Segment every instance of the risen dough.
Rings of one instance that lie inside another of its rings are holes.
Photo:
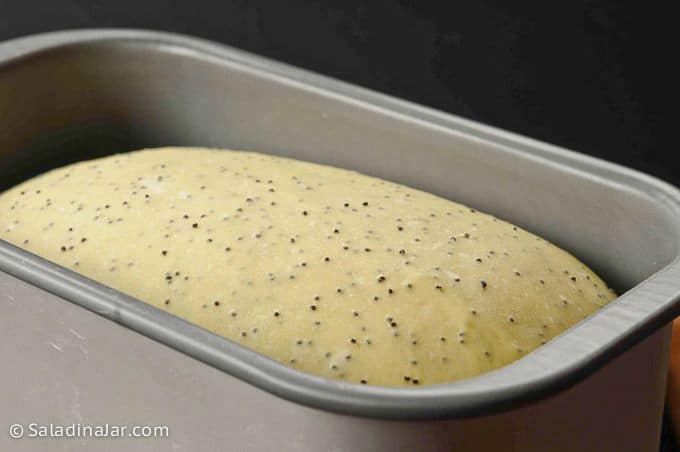
[[[478,375],[518,359],[613,299],[614,295],[596,275],[568,253],[530,233],[498,219],[440,197],[350,171],[254,153],[190,148],[164,148],[133,152],[67,166],[28,181],[0,195],[0,237],[12,243],[298,369],[333,378],[378,385],[407,385],[441,383]]]

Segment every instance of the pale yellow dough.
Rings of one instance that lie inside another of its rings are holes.
[[[357,383],[392,386],[443,383],[478,375],[515,361],[615,298],[602,280],[571,255],[536,236],[499,219],[430,194],[346,170],[255,153],[191,148],[161,148],[122,154],[60,168],[30,180],[0,195],[0,238],[303,371]]]

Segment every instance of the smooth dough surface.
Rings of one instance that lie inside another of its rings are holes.
[[[160,148],[121,154],[67,166],[36,177],[0,195],[0,238],[298,369],[351,382],[388,386],[443,383],[478,375],[518,359],[612,300],[615,295],[597,275],[568,253],[534,235],[494,217],[421,191],[346,170],[255,153],[194,148]]]

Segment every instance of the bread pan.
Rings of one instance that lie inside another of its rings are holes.
[[[482,376],[448,384],[410,388],[362,386],[325,379],[296,371],[155,308],[0,241],[0,295],[5,331],[29,332],[31,320],[23,310],[29,309],[45,331],[72,323],[98,331],[115,331],[122,355],[136,356],[135,342],[154,339],[152,350],[210,377],[211,386],[242,400],[241,409],[251,403],[285,407],[281,426],[307,419],[308,425],[325,426],[308,444],[330,439],[344,448],[341,438],[376,438],[375,448],[408,443],[404,436],[413,425],[439,425],[420,446],[456,436],[461,445],[474,436],[477,446],[498,440],[487,433],[499,428],[518,445],[534,441],[536,433],[508,426],[543,422],[556,412],[555,404],[565,403],[577,417],[632,408],[648,419],[634,423],[646,448],[658,430],[665,378],[669,322],[680,313],[680,191],[666,183],[630,169],[360,88],[228,47],[174,34],[129,30],[79,30],[38,35],[0,43],[0,190],[62,164],[145,147],[178,145],[249,149],[342,167],[395,181],[473,206],[528,229],[572,252],[608,281],[620,296],[614,302],[517,362]],[[30,364],[19,360],[20,352],[6,345],[0,358],[14,360],[16,377],[28,378]],[[542,447],[564,437],[575,425],[548,428],[544,425]],[[634,386],[644,399],[620,392],[606,397],[619,403],[608,408],[596,401],[605,393]],[[271,435],[241,433],[256,443],[277,438],[272,416],[263,415]],[[175,392],[190,391],[165,373]],[[626,428],[626,421],[607,420],[611,428]],[[54,323],[38,320],[48,311]],[[548,441],[550,428],[563,430]],[[3,383],[12,377],[12,368],[6,368]],[[121,375],[140,370],[119,368]],[[342,433],[327,426],[342,425]],[[30,341],[36,331],[19,340]],[[626,437],[627,446],[638,444]],[[208,400],[196,393],[194,400]]]

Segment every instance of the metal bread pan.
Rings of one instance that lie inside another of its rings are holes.
[[[464,381],[414,388],[365,387],[321,378],[296,371],[173,316],[5,243],[0,241],[0,276],[10,288],[12,275],[132,329],[266,391],[295,402],[328,411],[352,415],[392,419],[452,418],[486,414],[514,408],[550,395],[581,380],[669,322],[680,312],[680,192],[671,186],[633,170],[406,102],[220,45],[164,33],[118,30],[89,30],[40,35],[0,44],[0,184],[3,189],[58,165],[144,147],[178,145],[249,149],[352,169],[418,188],[473,206],[521,226],[572,252],[607,280],[621,296],[614,302],[519,361],[493,372]]]

